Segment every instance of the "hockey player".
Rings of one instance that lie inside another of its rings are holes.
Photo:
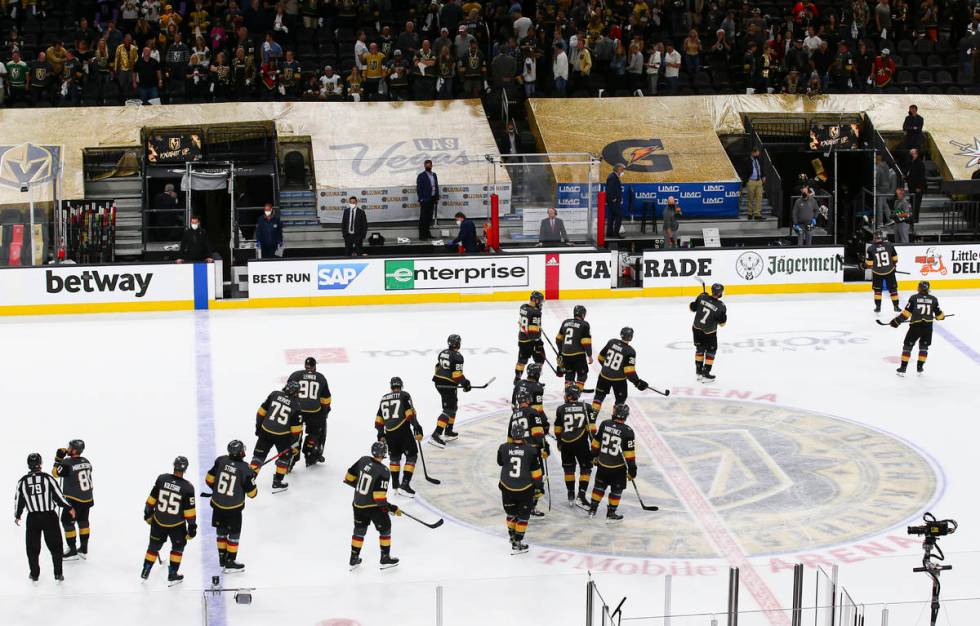
[[[516,404],[517,395],[523,390],[529,395],[531,407],[544,414],[543,397],[545,385],[539,381],[542,370],[541,365],[536,363],[532,363],[526,367],[527,378],[519,380],[515,386],[512,395],[512,405]]]
[[[390,457],[389,467],[391,474],[391,488],[408,497],[414,497],[416,492],[410,485],[418,456],[418,443],[423,437],[423,431],[418,422],[410,394],[403,390],[403,380],[394,376],[390,381],[391,392],[382,396],[375,420],[375,426],[377,430],[378,440],[386,443]],[[401,457],[405,455],[405,464],[401,467]]]
[[[255,433],[257,437],[250,466],[257,473],[272,447],[276,448],[277,453],[283,453],[276,461],[276,473],[273,480],[272,489],[273,493],[278,493],[287,489],[288,485],[283,479],[288,472],[292,462],[292,456],[299,455],[299,446],[302,429],[300,418],[301,411],[299,397],[300,385],[295,381],[288,381],[282,391],[273,391],[257,411]]]
[[[905,307],[898,316],[891,320],[890,325],[896,328],[904,321],[909,321],[910,325],[904,340],[900,366],[896,371],[899,376],[905,376],[906,370],[914,345],[918,342],[919,348],[917,366],[917,372],[922,374],[928,354],[928,350],[931,343],[934,320],[944,320],[945,316],[941,309],[937,298],[930,294],[930,282],[921,280],[918,285],[917,294],[911,296]]]
[[[499,483],[503,507],[507,517],[507,526],[511,544],[512,554],[522,554],[528,552],[528,546],[523,541],[531,512],[534,506],[536,494],[542,491],[542,470],[538,451],[525,440],[526,432],[521,423],[511,422],[508,442],[500,445],[497,454],[497,463],[501,467]]]
[[[390,477],[389,471],[383,462],[387,452],[386,445],[380,441],[373,444],[371,448],[371,455],[362,457],[347,470],[344,483],[354,488],[353,511],[354,525],[349,564],[352,571],[361,564],[360,553],[368,527],[373,523],[379,533],[381,555],[380,569],[388,569],[398,565],[400,559],[390,556],[391,538],[391,523],[389,511],[400,517],[401,513],[397,506],[387,501],[387,493]]]
[[[189,463],[186,457],[177,456],[173,464],[173,472],[159,475],[146,501],[143,518],[151,526],[149,542],[142,569],[141,578],[146,581],[164,543],[169,539],[171,543],[168,580],[171,587],[183,581],[184,576],[178,573],[184,549],[188,540],[196,537],[197,531],[194,488],[192,484],[183,477]]]
[[[63,557],[64,560],[74,560],[87,557],[90,528],[89,518],[90,510],[94,504],[92,474],[92,466],[89,460],[82,456],[85,447],[84,440],[72,439],[66,448],[58,448],[52,475],[61,479],[61,486],[64,496],[71,504],[75,512],[74,520],[67,509],[62,509],[61,520],[68,548]],[[78,529],[77,534],[80,538],[80,546],[76,539],[76,523]]]
[[[540,461],[542,468],[550,454],[550,447],[546,437],[549,429],[547,418],[543,412],[536,409],[530,404],[533,400],[526,390],[518,390],[514,402],[514,408],[508,426],[508,436],[515,424],[521,427],[525,433],[524,440],[536,450],[540,457]],[[534,494],[535,505],[543,495],[543,490],[537,490]],[[540,517],[545,514],[533,507],[529,514]],[[513,441],[508,437],[508,442]]]
[[[727,308],[721,301],[724,290],[723,285],[716,283],[711,286],[711,294],[702,293],[688,306],[695,315],[692,327],[695,350],[695,359],[697,376],[699,381],[709,383],[714,381],[716,377],[711,372],[718,346],[717,337],[717,330],[719,326],[724,326],[727,321]]]
[[[219,456],[205,478],[206,483],[211,489],[212,525],[216,530],[216,539],[219,563],[225,573],[243,572],[245,567],[243,563],[236,561],[237,557],[242,526],[242,513],[245,506],[245,497],[253,498],[257,495],[256,473],[244,460],[246,454],[245,445],[239,440],[232,440],[227,447],[227,455]]]
[[[518,359],[515,369],[514,385],[518,385],[529,359],[533,358],[535,363],[540,364],[545,361],[544,345],[541,336],[542,305],[545,297],[538,291],[533,291],[528,302],[521,306],[519,316]]]
[[[866,267],[872,270],[872,283],[876,313],[880,313],[883,286],[888,288],[895,313],[900,311],[898,287],[896,272],[898,257],[895,247],[887,241],[884,234],[881,230],[876,230],[874,236],[874,241],[867,249]]]
[[[614,392],[615,404],[622,404],[626,402],[628,395],[627,380],[633,383],[638,390],[642,391],[648,388],[648,383],[638,377],[635,371],[636,352],[629,344],[633,337],[634,331],[629,327],[621,328],[620,339],[610,339],[597,357],[602,365],[592,403],[593,409],[598,416],[603,401],[610,389]]]
[[[573,310],[573,318],[564,321],[555,339],[556,345],[560,351],[559,375],[564,374],[566,387],[573,385],[577,385],[579,389],[583,389],[588,376],[589,365],[593,363],[592,350],[592,342],[589,322],[585,322],[586,308],[581,305],[576,305]]]
[[[592,443],[592,454],[597,468],[593,490],[591,496],[590,517],[594,519],[607,487],[610,489],[607,508],[607,523],[616,523],[622,520],[623,516],[617,513],[622,494],[626,487],[627,478],[634,479],[637,474],[635,455],[635,438],[633,430],[625,423],[629,414],[629,406],[620,404],[614,407],[612,417],[601,424]]]
[[[313,356],[305,358],[304,369],[291,374],[288,381],[299,383],[299,400],[302,411],[302,420],[306,427],[306,435],[302,448],[306,466],[309,467],[319,462],[325,462],[323,454],[326,432],[326,421],[330,410],[331,396],[326,378],[316,370],[317,362]]]
[[[573,506],[576,498],[576,464],[579,470],[578,483],[578,499],[585,509],[590,506],[586,495],[591,476],[593,463],[591,448],[591,440],[596,432],[595,414],[589,404],[579,400],[580,392],[578,385],[573,384],[565,389],[565,402],[557,409],[554,424],[554,431],[561,458],[569,506]]]
[[[471,383],[463,374],[463,357],[460,353],[461,339],[459,335],[453,334],[447,338],[447,348],[439,353],[433,378],[436,389],[441,396],[442,410],[437,422],[437,426],[430,439],[430,443],[436,447],[445,448],[446,441],[453,441],[459,438],[453,428],[458,407],[458,388],[462,388],[465,392],[469,392],[471,388]]]

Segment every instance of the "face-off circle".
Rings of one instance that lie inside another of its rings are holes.
[[[855,422],[809,410],[760,403],[715,399],[677,398],[665,399],[633,398],[629,424],[635,429],[639,469],[637,483],[645,502],[662,508],[656,514],[641,511],[630,488],[620,508],[627,518],[615,526],[604,525],[605,500],[595,521],[589,522],[580,508],[567,506],[560,456],[553,442],[549,468],[553,510],[546,517],[531,519],[527,540],[536,546],[594,554],[642,558],[721,558],[707,528],[720,522],[748,557],[804,552],[853,542],[878,535],[914,517],[931,504],[942,489],[941,476],[926,455],[896,437]],[[461,442],[427,458],[432,473],[444,480],[440,487],[425,491],[425,500],[435,509],[463,524],[505,537],[506,529],[498,488],[497,448],[504,440],[510,411],[497,411],[463,423]],[[545,407],[552,421],[556,404]],[[666,458],[652,458],[655,450]]]

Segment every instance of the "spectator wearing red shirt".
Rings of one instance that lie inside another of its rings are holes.
[[[895,62],[890,57],[890,52],[888,48],[883,48],[880,55],[877,56],[873,64],[869,82],[875,92],[880,92],[890,85],[896,70]]]

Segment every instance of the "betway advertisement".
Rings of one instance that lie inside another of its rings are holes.
[[[0,307],[37,307],[42,314],[46,305],[90,305],[120,303],[143,303],[180,302],[201,304],[198,308],[207,308],[207,299],[213,297],[213,266],[189,264],[157,264],[153,265],[108,265],[100,266],[54,265],[42,267],[0,269],[0,291],[3,295]]]
[[[908,275],[899,275],[899,280],[926,280],[931,281],[974,280],[980,279],[980,244],[946,244],[926,246],[896,246],[899,258],[897,269],[902,272],[908,272]]]
[[[843,247],[810,247],[798,248],[723,249],[693,249],[684,251],[666,250],[647,251],[643,258],[643,288],[672,287],[691,287],[700,279],[707,283],[719,282],[726,285],[781,285],[834,283],[839,284],[843,282]]]

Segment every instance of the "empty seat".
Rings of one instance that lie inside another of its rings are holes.
[[[919,70],[923,68],[924,66],[922,59],[919,55],[915,54],[908,54],[905,60],[904,67],[909,70],[914,72]]]
[[[916,76],[916,82],[921,86],[933,85],[934,80],[933,75],[930,70],[923,69],[919,70]]]
[[[931,53],[936,49],[933,41],[926,37],[922,37],[917,39],[914,46],[915,52],[921,55],[927,55]]]

